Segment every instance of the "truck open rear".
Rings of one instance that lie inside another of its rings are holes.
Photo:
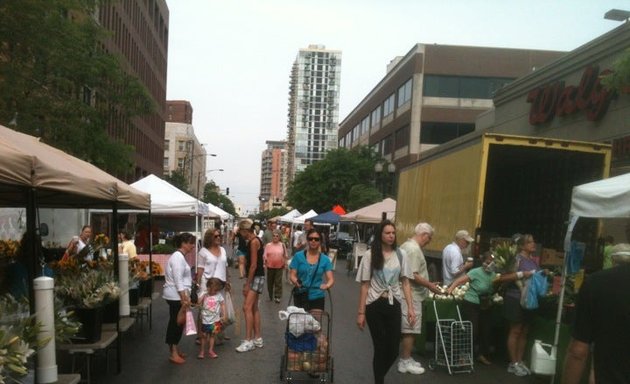
[[[429,256],[439,256],[443,248],[452,241],[456,230],[464,229],[475,232],[477,252],[488,249],[490,237],[509,237],[516,232],[533,234],[537,242],[546,248],[562,249],[573,186],[607,177],[610,165],[611,151],[610,146],[602,143],[591,143],[532,137],[524,137],[487,133],[474,133],[422,153],[421,160],[401,170],[398,186],[396,220],[400,240],[412,235],[414,226],[422,220],[434,226],[436,232],[425,253]],[[575,235],[583,241],[594,242],[597,231],[597,221],[585,222]]]

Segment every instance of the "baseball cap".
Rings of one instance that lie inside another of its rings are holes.
[[[474,240],[470,235],[468,231],[464,230],[458,230],[455,236],[456,239],[464,239],[468,242],[473,242]]]

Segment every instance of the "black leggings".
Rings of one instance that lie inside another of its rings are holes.
[[[490,352],[492,329],[492,313],[491,309],[481,309],[480,305],[463,300],[462,305],[463,312],[462,315],[464,319],[471,321],[473,328],[473,338],[475,345],[479,347],[478,354],[488,358]]]
[[[177,345],[180,341],[183,333],[183,326],[177,325],[177,316],[179,311],[181,307],[181,301],[166,300],[169,307],[169,320],[167,328],[165,341],[169,346],[173,345]]]
[[[380,298],[366,306],[366,319],[372,339],[373,343],[374,352],[372,364],[375,384],[382,384],[387,373],[398,357],[401,332],[401,310],[400,303],[394,299],[394,304],[390,305],[388,299],[384,298]]]

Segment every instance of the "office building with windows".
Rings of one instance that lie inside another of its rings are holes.
[[[296,173],[302,171],[312,163],[324,158],[326,151],[337,147],[337,138],[339,98],[339,89],[341,69],[341,51],[335,50],[327,50],[324,45],[310,45],[305,49],[300,49],[291,71],[290,82],[287,142],[287,182],[292,181]]]
[[[284,206],[284,198],[286,195],[286,172],[287,156],[286,141],[266,141],[267,147],[262,153],[261,160],[261,180],[259,200],[260,200],[260,211],[265,211],[276,207]]]
[[[420,158],[421,152],[475,130],[475,120],[477,116],[493,107],[492,99],[495,92],[510,82],[535,70],[539,67],[563,56],[564,52],[517,49],[441,45],[431,44],[417,44],[403,57],[397,57],[388,65],[386,75],[339,125],[338,146],[349,148],[367,144],[394,165],[391,169],[398,170]]]
[[[108,52],[120,57],[123,68],[130,74],[138,78],[154,101],[155,113],[131,119],[113,110],[108,129],[109,135],[133,146],[135,150],[133,158],[134,168],[130,174],[117,176],[130,182],[151,174],[161,174],[163,158],[163,145],[165,125],[165,114],[169,21],[169,11],[165,0],[131,0],[127,1],[109,1],[99,2],[95,17],[104,28],[111,32],[111,36],[103,42],[103,48]]]
[[[166,100],[167,110],[165,129],[163,159],[163,175],[166,176],[177,170],[182,172],[189,186],[189,190],[194,196],[199,198],[203,196],[203,189],[207,181],[206,174],[206,160],[208,155],[205,149],[196,137],[193,124],[193,109],[190,102],[183,100]]]

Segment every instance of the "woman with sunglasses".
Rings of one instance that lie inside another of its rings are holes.
[[[471,321],[473,328],[473,340],[478,343],[478,355],[477,360],[484,365],[491,365],[488,355],[490,350],[490,342],[492,322],[491,310],[490,309],[491,301],[490,297],[494,291],[494,284],[504,282],[517,280],[521,274],[513,273],[505,274],[501,275],[496,273],[496,267],[493,254],[490,252],[483,253],[483,263],[481,267],[473,268],[467,273],[456,279],[447,289],[447,293],[451,294],[456,287],[469,283],[469,288],[464,295],[462,306],[462,314],[465,320]],[[531,276],[532,271],[524,271],[521,276],[526,277]]]
[[[203,247],[199,250],[197,266],[197,272],[195,281],[199,288],[198,296],[201,297],[202,294],[206,292],[206,281],[214,277],[219,279],[225,288],[229,290],[227,252],[222,246],[222,237],[220,229],[214,228],[205,231],[203,241]]]
[[[290,265],[290,280],[294,285],[294,305],[309,311],[323,311],[325,307],[325,291],[331,288],[334,283],[334,279],[332,269],[332,264],[328,256],[321,252],[321,235],[314,227],[307,231],[306,237],[307,243],[306,249],[296,253],[292,259]]]

